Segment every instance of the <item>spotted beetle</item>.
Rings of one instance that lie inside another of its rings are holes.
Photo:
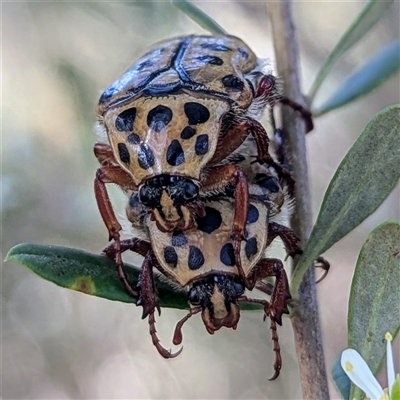
[[[153,278],[153,266],[181,288],[186,290],[190,307],[189,313],[177,324],[172,342],[177,345],[182,342],[182,325],[193,315],[200,312],[207,331],[211,334],[223,327],[236,329],[240,315],[239,305],[246,302],[259,304],[264,307],[264,315],[270,318],[275,355],[274,372],[272,379],[277,378],[282,365],[276,324],[282,324],[282,314],[288,312],[287,303],[290,298],[288,281],[281,261],[277,259],[265,258],[265,251],[273,240],[278,236],[282,239],[288,254],[292,256],[302,252],[298,246],[298,239],[292,230],[273,221],[284,204],[284,194],[274,171],[264,166],[251,164],[251,149],[254,144],[245,145],[245,157],[240,154],[232,154],[228,160],[230,164],[239,165],[245,172],[249,182],[249,204],[246,216],[244,235],[245,240],[241,243],[240,252],[241,264],[236,262],[233,240],[231,236],[231,226],[234,216],[234,191],[202,197],[205,212],[203,216],[196,216],[196,228],[166,232],[159,230],[155,220],[152,220],[139,200],[138,192],[132,192],[127,209],[127,215],[134,228],[140,231],[134,236],[147,237],[146,241],[137,237],[121,241],[118,248],[115,242],[104,250],[105,254],[112,258],[119,257],[123,251],[132,250],[144,257],[138,285],[134,288],[130,287],[125,275],[121,277],[131,294],[138,297],[137,305],[143,305],[143,318],[148,317],[151,337],[154,344],[161,355],[166,358],[173,358],[180,354],[181,350],[175,353],[167,350],[159,343],[155,327],[155,310],[159,308]],[[271,295],[271,301],[249,297],[244,294],[245,289],[252,290],[256,288]],[[262,279],[270,276],[275,277],[275,284],[272,290]]]
[[[235,254],[239,263],[240,243],[243,238],[248,204],[248,189],[246,177],[239,166],[222,162],[240,146],[249,135],[254,138],[257,146],[256,161],[273,166],[280,175],[291,181],[290,175],[272,159],[268,151],[269,140],[263,126],[256,120],[265,108],[285,99],[277,91],[275,76],[262,73],[262,67],[252,50],[241,40],[233,36],[186,36],[159,43],[102,94],[98,106],[99,125],[107,135],[110,144],[96,143],[94,151],[101,165],[96,174],[95,193],[99,209],[109,233],[110,238],[119,244],[121,227],[114,213],[106,188],[106,183],[116,183],[124,189],[138,191],[139,200],[148,210],[160,231],[169,232],[194,228],[196,224],[196,217],[204,217],[204,206],[200,198],[203,194],[222,192],[229,186],[234,186],[234,215],[231,232],[234,242]]]

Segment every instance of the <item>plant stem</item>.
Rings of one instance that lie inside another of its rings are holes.
[[[319,320],[314,268],[309,268],[303,279],[299,292],[296,309],[294,311],[291,319],[295,337],[296,349],[298,355],[303,394],[304,398],[322,400],[329,399],[328,383],[326,374],[321,332]],[[293,229],[300,236],[302,246],[307,242],[312,228],[311,197],[307,162],[305,125],[301,117],[288,107],[284,107],[282,114],[282,121],[284,145],[290,157],[288,161],[291,172],[296,182],[296,204],[291,223]],[[280,1],[267,3],[269,17],[271,22],[278,74],[283,80],[283,92],[285,96],[300,104],[305,104],[304,98],[300,90],[297,43],[291,13],[291,0],[282,0]]]

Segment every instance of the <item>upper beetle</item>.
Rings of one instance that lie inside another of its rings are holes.
[[[256,120],[267,106],[271,106],[281,98],[276,88],[274,76],[263,74],[255,53],[241,40],[232,36],[187,36],[159,43],[102,94],[98,107],[99,124],[105,128],[110,144],[96,143],[94,151],[101,165],[97,172],[95,183],[95,192],[100,211],[111,237],[118,241],[120,226],[116,219],[105,187],[105,183],[115,183],[126,189],[139,191],[139,201],[151,210],[151,217],[162,232],[190,229],[196,225],[195,217],[204,215],[204,207],[199,198],[199,193],[214,193],[223,191],[228,186],[233,187],[235,200],[232,231],[237,256],[244,231],[248,201],[248,190],[246,178],[239,166],[221,163],[251,134],[257,143],[257,161],[270,164],[281,174],[287,174],[280,166],[272,160],[268,151],[268,137],[262,125]]]

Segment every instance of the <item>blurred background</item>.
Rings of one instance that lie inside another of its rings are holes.
[[[92,152],[95,140],[96,104],[101,92],[123,73],[154,42],[178,35],[205,32],[168,2],[89,2],[22,2],[2,2],[2,219],[1,260],[12,246],[22,242],[68,246],[98,253],[107,245],[107,233],[96,206],[93,193],[93,180],[97,164]],[[141,320],[141,309],[131,305],[108,301],[60,288],[43,280],[18,264],[5,262],[2,271],[2,397],[6,399],[81,399],[166,398],[242,399],[254,398],[296,399],[301,397],[291,326],[286,320],[279,332],[284,366],[276,382],[266,380],[273,374],[273,356],[268,325],[263,323],[260,312],[243,312],[237,331],[223,330],[210,337],[205,330],[200,318],[192,318],[184,328],[184,351],[177,359],[166,361],[158,355],[151,342],[147,322]],[[397,75],[367,97],[316,120],[315,130],[307,137],[315,218],[328,184],[339,163],[372,116],[386,106],[399,102],[399,79]],[[374,215],[325,254],[332,266],[329,276],[318,286],[327,368],[331,367],[336,354],[346,346],[346,311],[351,279],[360,248],[370,232],[385,219],[399,219],[399,186]],[[325,58],[367,1],[341,2],[318,1],[314,2],[294,2],[293,9],[300,47],[303,88],[306,93]],[[265,3],[252,1],[201,2],[194,2],[229,32],[245,40],[260,57],[269,59],[273,69],[274,61]],[[331,77],[324,86],[317,100],[321,102],[360,64],[381,47],[399,36],[399,3],[397,2],[376,27],[338,63]],[[176,321],[185,314],[179,311],[163,309],[156,325],[162,342],[168,349]],[[123,215],[126,199],[116,188],[111,188],[111,195],[116,209]],[[339,398],[331,384],[332,398]]]

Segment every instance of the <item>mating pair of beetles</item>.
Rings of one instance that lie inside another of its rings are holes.
[[[187,292],[190,311],[176,326],[172,342],[177,345],[182,342],[182,325],[193,315],[200,312],[207,331],[211,334],[222,327],[236,328],[240,316],[239,303],[256,303],[264,306],[264,318],[269,316],[275,353],[274,375],[271,379],[277,378],[282,367],[276,324],[282,324],[282,313],[288,313],[287,303],[290,298],[287,276],[280,260],[266,257],[265,252],[272,241],[279,235],[290,257],[301,252],[296,235],[291,229],[273,221],[295,185],[290,175],[269,153],[269,140],[265,129],[257,120],[266,108],[272,108],[277,101],[288,102],[278,92],[274,76],[263,72],[263,66],[249,47],[241,40],[232,36],[186,36],[157,44],[102,94],[98,107],[99,127],[108,139],[108,143],[95,143],[94,152],[101,165],[96,174],[95,193],[98,206],[112,242],[103,252],[115,260],[119,276],[128,291],[143,308],[143,318],[148,317],[150,334],[154,345],[163,357],[170,358],[179,355],[162,347],[155,333],[155,309],[160,312],[153,277],[153,267]],[[117,184],[129,197],[126,214],[138,236],[127,240],[120,239],[121,226],[116,217],[106,189],[108,183]],[[123,269],[122,253],[128,249],[144,257],[138,284],[132,287]],[[244,292],[256,289],[271,295],[270,301],[249,297]],[[273,288],[262,280],[270,276],[276,278]]]

